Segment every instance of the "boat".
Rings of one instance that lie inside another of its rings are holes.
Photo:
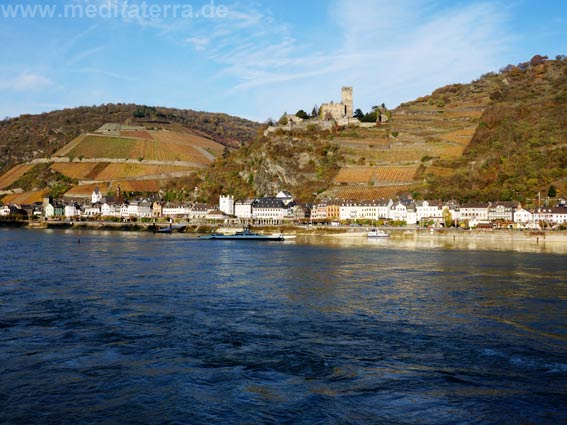
[[[373,228],[368,233],[368,238],[388,238],[389,236],[389,234],[379,229]]]
[[[170,234],[176,232],[183,232],[187,226],[183,225],[169,225],[171,226],[163,227],[158,227],[154,226],[153,229],[153,233],[168,234]]]
[[[266,241],[282,241],[285,239],[283,235],[279,234],[273,235],[262,235],[252,232],[249,228],[245,228],[241,231],[237,232],[233,234],[224,234],[214,233],[210,235],[205,236],[201,236],[200,239],[211,240],[243,240]]]

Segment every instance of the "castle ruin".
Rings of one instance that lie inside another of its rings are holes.
[[[335,121],[339,121],[352,119],[353,115],[353,91],[352,87],[343,86],[341,93],[341,103],[335,103],[331,101],[330,103],[325,103],[320,106],[319,115],[321,119],[326,120],[334,119]]]
[[[377,123],[362,122],[353,117],[353,88],[349,86],[343,86],[341,92],[341,103],[336,103],[332,102],[322,104],[319,109],[319,113],[317,118],[304,119],[292,114],[284,114],[283,118],[285,123],[270,126],[265,130],[264,135],[268,135],[280,129],[285,131],[300,130],[306,130],[313,126],[321,130],[329,130],[336,126],[374,127]]]

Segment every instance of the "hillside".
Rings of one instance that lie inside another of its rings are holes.
[[[451,197],[461,200],[506,200],[533,201],[540,191],[542,196],[546,195],[552,185],[564,196],[567,191],[567,59],[551,60],[536,56],[530,62],[507,67],[499,74],[485,77],[493,81],[490,94],[492,101],[482,115],[471,142],[466,148],[462,157],[448,161],[437,161],[436,165],[445,170],[445,175],[440,175],[428,170],[424,173],[427,184],[422,188],[428,195],[447,199]]]
[[[390,119],[376,127],[366,128],[359,127],[335,128],[330,131],[276,131],[262,142],[245,147],[218,161],[201,178],[202,196],[216,196],[220,190],[238,195],[271,193],[280,189],[296,190],[302,200],[312,200],[316,197],[367,200],[393,196],[409,192],[419,198],[430,197],[463,201],[474,200],[526,200],[541,191],[547,192],[550,184],[566,192],[567,96],[567,60],[562,57],[552,60],[535,56],[531,62],[507,67],[498,73],[489,73],[468,84],[453,84],[437,89],[431,94],[401,105],[389,113]],[[326,171],[312,173],[301,166],[311,161],[317,168],[326,163],[326,155],[312,155],[323,145],[333,153],[332,166],[324,167]]]
[[[220,194],[232,194],[238,199],[273,194],[281,190],[288,190],[293,192],[297,200],[304,202],[311,202],[315,195],[323,191],[329,184],[343,160],[338,151],[338,147],[326,140],[314,138],[308,139],[292,137],[288,135],[279,135],[268,139],[262,138],[217,158],[215,162],[195,175],[171,181],[168,190],[184,193],[191,191],[195,186],[199,187],[198,200],[216,202]]]
[[[209,138],[218,143],[229,146],[237,146],[242,142],[247,142],[256,137],[259,124],[248,120],[223,114],[201,112],[168,108],[142,106],[131,104],[109,104],[99,106],[72,108],[36,115],[26,115],[0,121],[0,174],[4,173],[12,166],[30,161],[36,158],[44,158],[52,155],[66,144],[82,134],[92,132],[106,123],[122,123],[181,131],[189,130],[194,134]]]
[[[309,125],[303,130],[285,131],[281,129],[261,138],[259,124],[217,114],[202,114],[196,122],[192,111],[179,111],[130,105],[111,105],[73,110],[69,123],[58,113],[53,113],[54,122],[42,116],[31,116],[2,122],[4,134],[9,134],[8,127],[18,128],[10,138],[34,139],[36,144],[24,143],[19,155],[28,159],[0,176],[0,189],[45,190],[52,194],[85,195],[97,185],[111,192],[119,185],[124,191],[139,192],[167,191],[167,198],[189,199],[196,194],[199,200],[215,202],[220,193],[230,193],[239,198],[272,194],[282,189],[292,191],[300,201],[310,202],[317,198],[338,198],[356,200],[371,200],[410,192],[417,198],[455,199],[459,201],[506,200],[533,201],[539,191],[545,197],[551,185],[561,194],[567,193],[567,60],[563,56],[553,60],[536,56],[530,62],[504,68],[501,72],[487,74],[468,84],[451,84],[388,112],[389,119],[373,127],[335,127],[327,131]],[[103,116],[128,125],[120,127],[104,126],[98,132],[84,131],[72,138],[83,123],[101,123]],[[236,146],[240,136],[250,142],[230,151],[226,145]],[[28,130],[25,119],[35,122]],[[43,131],[36,122],[45,122]],[[31,134],[43,134],[37,140]]]
[[[17,165],[0,177],[0,190],[5,190],[8,194],[4,201],[11,202],[17,198],[24,204],[28,199],[37,199],[46,194],[56,197],[88,198],[96,186],[104,193],[114,193],[119,186],[123,193],[138,192],[158,192],[170,180],[194,174],[198,170],[209,165],[225,151],[226,147],[212,140],[188,131],[174,131],[162,128],[150,130],[140,126],[131,126],[107,123],[95,132],[82,134],[47,158],[36,158],[29,163]]]

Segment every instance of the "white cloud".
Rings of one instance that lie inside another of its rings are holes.
[[[439,10],[432,2],[412,0],[400,4],[389,2],[364,0],[367,4],[361,6],[369,11],[362,16],[352,11],[351,4],[345,0],[337,0],[335,4],[336,14],[340,14],[343,31],[343,58],[351,64],[350,68],[353,85],[361,87],[357,100],[367,108],[373,103],[384,101],[391,106],[421,96],[442,85],[455,82],[467,82],[502,65],[502,55],[511,39],[504,32],[506,20],[506,9],[495,3],[473,3]]]
[[[53,84],[52,81],[47,78],[40,75],[29,73],[23,73],[18,76],[11,78],[7,78],[0,82],[0,90],[7,91],[17,91],[19,92],[36,90],[50,86]]]
[[[210,42],[210,38],[206,37],[191,37],[186,39],[185,38],[185,42],[193,45],[194,49],[198,51],[202,51],[206,49]]]

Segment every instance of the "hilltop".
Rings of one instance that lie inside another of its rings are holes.
[[[431,168],[422,173],[426,182],[422,189],[425,193],[443,198],[454,197],[460,200],[516,200],[526,202],[535,199],[540,192],[542,196],[567,193],[567,59],[562,57],[552,60],[536,55],[531,61],[514,66],[510,65],[497,74],[489,74],[481,80],[488,82],[489,94],[491,101],[480,117],[472,139],[460,158],[435,162],[444,172],[440,174],[433,172]]]
[[[451,84],[387,112],[388,119],[371,127],[346,125],[324,128],[305,121],[299,126],[272,128],[257,144],[246,147],[215,163],[203,177],[205,193],[212,195],[220,191],[262,194],[283,189],[298,191],[301,199],[330,198],[369,200],[409,193],[418,198],[455,199],[459,201],[486,200],[509,200],[528,201],[541,192],[546,195],[551,186],[564,194],[567,188],[567,59],[560,57],[553,61],[536,55],[530,62],[507,66],[498,73],[489,73],[468,84]],[[318,168],[317,172],[301,167],[306,163]],[[331,162],[327,157],[328,151],[333,153]]]
[[[71,108],[35,115],[25,115],[0,121],[0,174],[17,164],[25,163],[38,158],[48,158],[66,144],[82,134],[92,132],[107,123],[116,123],[136,125],[151,128],[164,128],[176,131],[188,131],[227,146],[236,147],[241,143],[250,141],[256,137],[259,124],[245,119],[224,114],[129,104],[108,104],[99,106]]]

